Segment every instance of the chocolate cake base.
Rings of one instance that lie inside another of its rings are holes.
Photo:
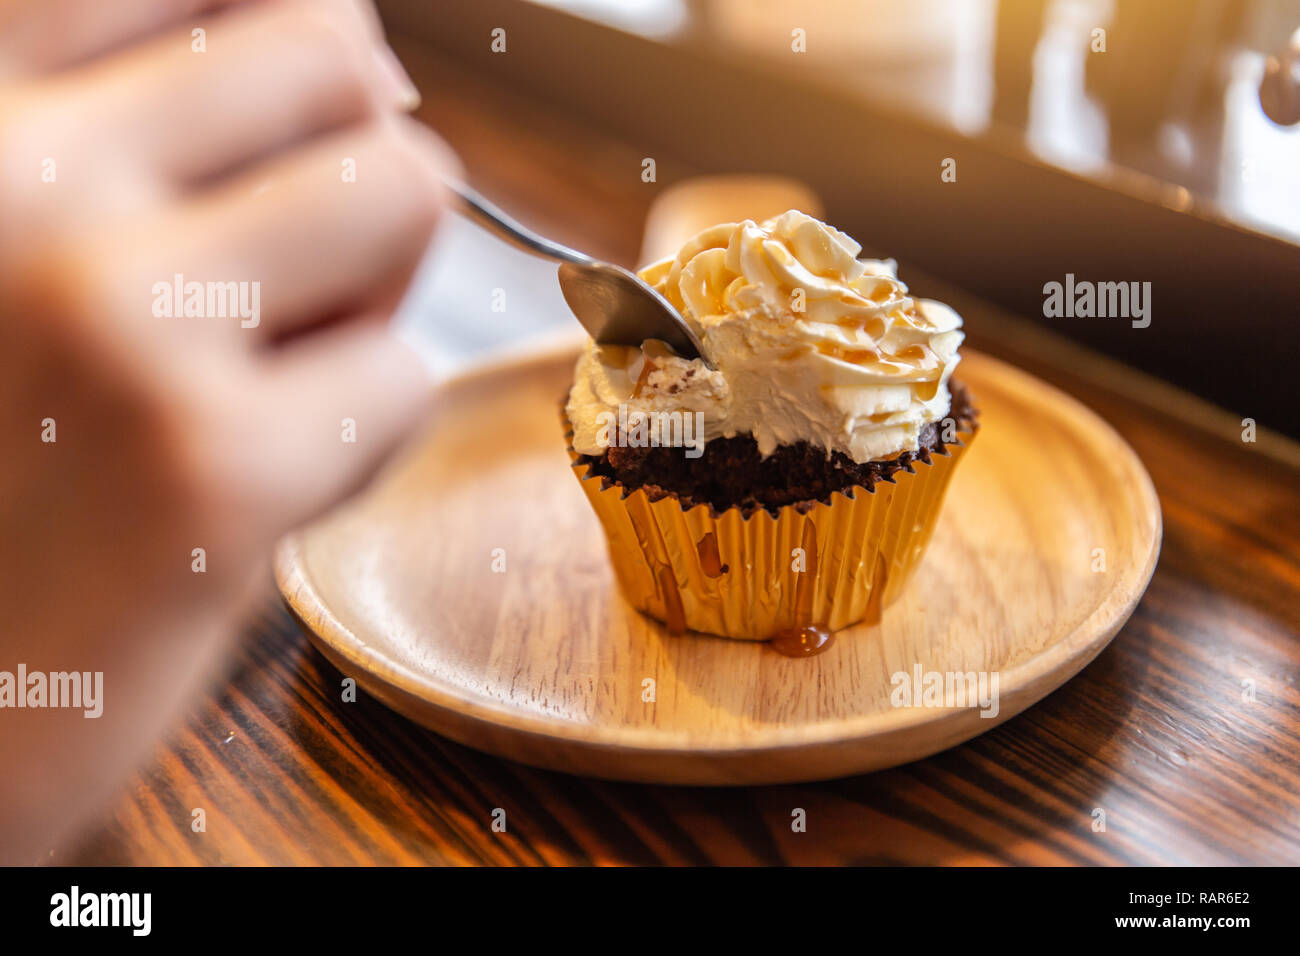
[[[919,436],[919,449],[890,459],[859,464],[840,452],[831,453],[805,442],[780,447],[764,459],[751,435],[709,440],[700,458],[687,458],[680,447],[610,447],[601,456],[580,455],[576,464],[590,466],[591,474],[602,478],[602,488],[619,483],[627,494],[643,488],[652,501],[676,495],[686,509],[708,503],[716,512],[738,506],[746,516],[763,507],[774,513],[789,505],[805,512],[818,502],[827,502],[831,494],[860,486],[872,491],[877,481],[889,481],[898,471],[912,471],[912,462],[919,460],[928,464],[933,454],[947,455],[941,422],[923,426]],[[956,432],[969,432],[977,427],[977,413],[968,390],[957,381],[949,381],[952,401],[949,417],[956,421]]]

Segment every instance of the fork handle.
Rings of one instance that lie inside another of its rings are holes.
[[[448,185],[455,196],[457,209],[468,218],[478,223],[511,245],[525,252],[554,260],[583,264],[594,262],[591,257],[548,239],[525,227],[473,190],[461,183],[448,181]]]

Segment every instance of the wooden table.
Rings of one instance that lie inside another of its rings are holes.
[[[51,861],[92,864],[469,864],[916,863],[931,864],[1300,863],[1300,447],[1267,434],[1244,444],[1240,420],[928,280],[903,263],[903,274],[919,293],[949,299],[965,314],[971,345],[1009,359],[1081,399],[1112,423],[1144,458],[1161,496],[1165,525],[1163,554],[1147,596],[1111,646],[1077,678],[1029,711],[961,747],[900,769],[827,783],[740,789],[690,789],[607,783],[540,771],[484,755],[436,737],[368,700],[338,704],[339,674],[316,653],[272,596],[240,645],[232,673],[169,738],[96,830],[74,851]],[[411,44],[401,50],[426,97],[421,114],[458,148],[477,187],[560,239],[626,263],[634,260],[647,207],[662,185],[694,171],[669,156],[657,156],[659,185],[641,182],[639,148],[603,137],[548,107],[435,61]],[[791,810],[807,810],[807,833],[791,833]],[[191,810],[206,809],[206,833],[191,832]],[[507,810],[508,832],[492,832],[493,809]],[[1093,831],[1094,809],[1105,809],[1106,831]]]

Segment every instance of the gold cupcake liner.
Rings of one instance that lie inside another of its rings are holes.
[[[642,488],[627,494],[622,486],[592,474],[572,446],[572,430],[564,420],[576,476],[606,532],[611,560],[624,597],[636,608],[678,632],[694,630],[737,639],[765,640],[790,629],[814,626],[834,630],[863,621],[878,622],[882,608],[896,599],[923,558],[954,470],[978,430],[978,425],[958,432],[958,443],[946,445],[945,454],[931,454],[929,464],[919,460],[868,490],[859,486],[812,505],[806,513],[787,505],[775,515],[761,507],[745,518],[737,506],[719,512],[704,503],[686,510],[675,495],[651,501]]]

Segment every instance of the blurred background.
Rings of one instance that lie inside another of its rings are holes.
[[[1183,187],[1241,224],[1295,240],[1300,238],[1300,136],[1262,112],[1259,93],[1270,58],[1280,58],[1300,25],[1300,0],[745,0],[536,0],[541,3],[668,43],[718,47],[719,54],[750,55],[776,68],[799,68],[807,79],[857,94],[877,107],[910,113],[974,137],[983,133],[1026,148],[1038,158],[1089,176],[1107,176],[1111,166]],[[797,63],[789,56],[787,27],[804,29],[811,55]],[[1292,93],[1292,109],[1284,121],[1299,122]]]
[[[901,277],[919,293],[958,299],[977,342],[983,315],[997,311],[1073,339],[1243,415],[1297,436],[1300,419],[1291,409],[1300,305],[1300,0],[454,0],[433,5],[417,0],[381,0],[382,11],[426,97],[425,116],[467,157],[470,180],[505,206],[535,179],[550,186],[539,213],[570,244],[635,265],[646,211],[658,191],[698,174],[761,173],[793,177],[820,196],[827,220],[860,240],[869,252],[899,258]],[[519,289],[536,308],[490,316],[472,276],[490,241],[457,224],[412,303],[412,313],[439,317],[441,356],[495,346],[503,327],[514,342],[565,322],[550,266],[521,262]],[[1043,285],[1069,275],[1096,282],[1151,282],[1151,326],[1139,329],[1120,319],[1044,316]],[[503,109],[518,126],[518,143],[500,129]],[[624,211],[623,232],[611,237],[611,212]],[[628,179],[612,192],[609,170],[617,166]]]

